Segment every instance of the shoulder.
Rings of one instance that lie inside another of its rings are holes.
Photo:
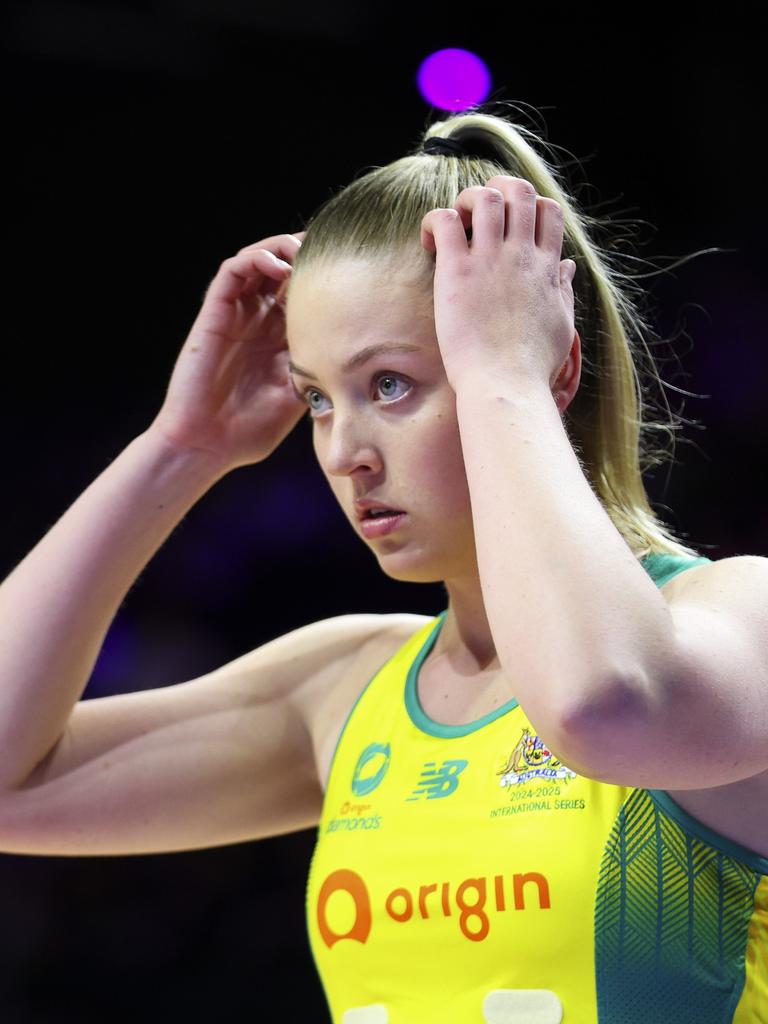
[[[325,717],[328,707],[343,706],[350,698],[354,703],[357,684],[364,685],[376,668],[385,662],[420,628],[433,617],[408,613],[352,613],[317,622],[306,627],[305,642],[312,646],[316,669],[295,692],[294,700],[310,728]]]
[[[436,616],[411,613],[392,613],[381,616],[385,620],[382,630],[382,637],[386,637],[390,642],[404,643],[420,629],[428,623],[433,622]]]
[[[702,602],[714,602],[715,607],[738,612],[757,604],[764,608],[768,597],[768,557],[747,554],[723,558],[698,565],[677,574],[661,588],[668,603],[675,605],[685,605]]]
[[[655,699],[613,731],[614,760],[603,780],[616,784],[679,790],[716,788],[768,773],[768,715],[765,702],[768,691],[768,558],[755,555],[739,555],[696,566],[679,574],[662,588],[669,608],[672,630],[667,655],[656,663],[656,677],[647,681]]]
[[[354,690],[355,680],[362,680],[364,685],[378,669],[399,651],[402,646],[419,630],[426,624],[433,621],[434,616],[406,613],[389,613],[381,615],[378,627],[370,634],[350,661],[348,669],[354,677],[352,684]]]

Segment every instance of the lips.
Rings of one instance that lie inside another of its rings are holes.
[[[365,520],[378,517],[370,517],[370,511],[378,509],[396,514],[400,514],[405,511],[387,504],[368,499],[355,499],[354,503],[356,513],[358,520]]]

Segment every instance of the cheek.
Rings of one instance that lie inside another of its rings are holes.
[[[468,487],[458,424],[454,417],[444,416],[436,421],[430,430],[425,432],[421,446],[420,468],[425,490],[425,497],[429,497],[430,503],[437,502],[448,514],[459,515],[470,512]]]

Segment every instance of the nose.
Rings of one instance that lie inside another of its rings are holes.
[[[352,415],[341,416],[335,413],[335,420],[327,437],[322,440],[315,436],[321,450],[317,452],[319,460],[327,473],[334,476],[348,476],[358,471],[379,472],[383,466],[380,446],[377,442],[371,424],[364,423],[364,417]]]

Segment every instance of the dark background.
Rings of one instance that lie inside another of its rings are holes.
[[[714,558],[767,553],[765,389],[767,305],[762,247],[767,223],[760,157],[765,103],[758,38],[735,12],[673,24],[649,7],[630,22],[571,8],[471,6],[452,23],[415,4],[259,5],[238,0],[127,4],[15,3],[3,13],[4,134],[6,251],[2,385],[3,501],[0,578],[10,572],[93,479],[150,423],[161,404],[173,364],[207,285],[221,260],[246,244],[283,231],[298,232],[319,204],[361,170],[403,156],[429,122],[448,115],[425,104],[415,88],[415,70],[428,53],[452,45],[476,51],[492,69],[494,99],[527,104],[544,119],[549,139],[581,159],[592,203],[643,221],[641,256],[661,266],[698,251],[719,248],[649,281],[661,337],[675,337],[661,370],[665,380],[698,396],[685,400],[684,415],[696,422],[678,443],[678,466],[649,475],[649,494],[692,545]],[[183,854],[117,858],[51,858],[0,854],[0,1014],[5,1024],[57,1021],[165,1022],[174,1010],[189,1020],[228,1019],[328,1020],[327,1008],[306,938],[303,894],[315,831]],[[89,698],[192,679],[299,625],[341,613],[407,611],[433,615],[446,607],[440,585],[410,585],[388,579],[348,525],[315,463],[305,419],[268,462],[230,473],[193,508],[132,587],[114,622],[84,697]],[[680,412],[682,397],[670,387],[670,404]]]

